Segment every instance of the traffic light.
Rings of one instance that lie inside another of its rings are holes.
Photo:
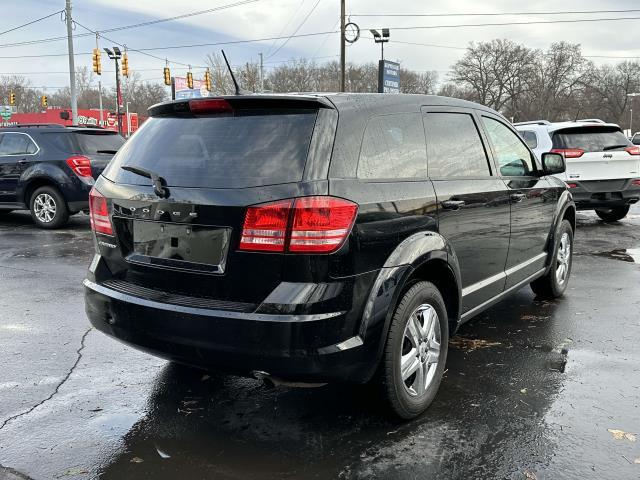
[[[9,104],[13,106],[14,105],[16,104],[16,96],[14,92],[10,92],[9,99]]]
[[[187,75],[187,85],[189,89],[193,89],[193,76],[191,72],[188,72]]]
[[[204,74],[205,88],[206,86],[207,91],[211,92],[212,88],[211,75],[209,70],[207,69]]]
[[[43,95],[41,98],[41,103],[42,107],[47,107],[48,105],[48,99],[46,95]]]
[[[126,77],[130,76],[129,75],[129,72],[128,57],[126,52],[125,52],[122,57],[122,75]]]
[[[164,79],[164,84],[169,86],[170,84],[171,86],[171,77],[170,68],[168,67],[164,67],[163,71]]]
[[[99,49],[95,48],[94,47],[92,56],[93,60],[93,72],[99,75],[101,75],[101,53]]]

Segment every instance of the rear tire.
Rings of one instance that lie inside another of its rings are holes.
[[[39,228],[48,229],[52,229],[59,228],[67,223],[69,216],[69,212],[68,207],[62,195],[55,187],[49,186],[44,186],[35,190],[32,195],[30,201],[30,207],[31,215],[35,223]]]
[[[613,222],[618,221],[626,217],[630,209],[629,205],[622,207],[616,207],[608,209],[596,209],[595,212],[603,221],[608,222]]]
[[[573,230],[568,220],[563,220],[558,229],[555,236],[556,241],[554,247],[553,258],[550,268],[546,275],[532,282],[530,285],[534,293],[539,297],[545,299],[554,299],[562,296],[567,288],[571,272],[572,265],[573,243]]]
[[[438,289],[431,282],[419,282],[411,287],[403,296],[395,310],[388,333],[379,372],[379,381],[390,408],[400,418],[411,419],[424,412],[432,402],[439,388],[445,367],[448,347],[448,320],[444,301]]]

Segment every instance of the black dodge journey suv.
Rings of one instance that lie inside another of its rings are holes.
[[[470,102],[433,96],[358,94],[321,94],[313,95],[246,95],[173,101],[150,107],[150,118],[120,150],[97,181],[89,197],[96,252],[85,281],[87,315],[96,328],[132,346],[176,362],[274,381],[318,384],[332,381],[377,382],[394,413],[406,419],[420,414],[433,400],[445,369],[448,341],[459,325],[528,283],[540,297],[555,298],[564,293],[571,273],[575,207],[566,185],[551,175],[565,171],[561,154],[543,154],[540,164],[507,120],[492,110]]]

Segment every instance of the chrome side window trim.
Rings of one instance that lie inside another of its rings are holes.
[[[40,148],[36,141],[28,133],[20,132],[1,132],[1,136],[14,134],[19,135],[23,135],[27,136],[30,140],[36,147],[37,151],[33,153],[11,154],[1,154],[0,152],[0,156],[6,157],[17,156],[33,156],[38,154],[40,150]]]

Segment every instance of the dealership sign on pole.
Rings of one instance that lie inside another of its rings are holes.
[[[400,93],[400,64],[386,60],[379,60],[378,85],[378,93]]]
[[[187,78],[185,77],[173,77],[173,83],[172,87],[173,99],[177,100],[180,99],[196,98],[209,96],[204,80],[199,80],[193,79],[193,89],[188,89]]]

